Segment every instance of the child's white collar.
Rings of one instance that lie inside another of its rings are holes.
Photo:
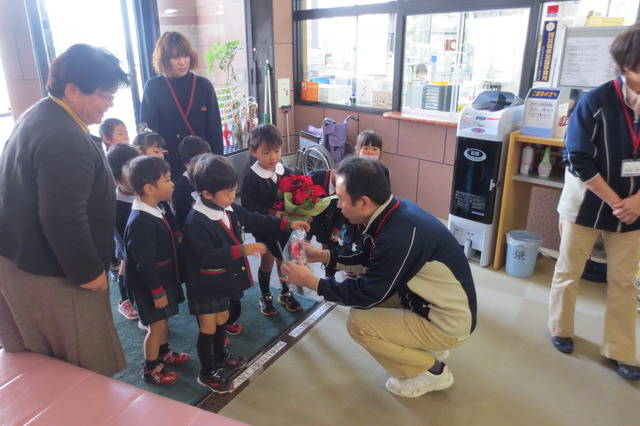
[[[331,181],[331,179],[329,179],[328,192],[328,194],[326,195],[330,196],[336,194],[336,188]]]
[[[132,206],[132,210],[137,210],[147,212],[160,219],[164,219],[164,217],[160,209],[156,207],[152,207],[138,199],[134,199]]]
[[[285,170],[283,165],[280,161],[277,164],[274,171],[270,171],[262,168],[259,164],[257,160],[250,168],[260,177],[264,179],[270,178],[277,183],[278,176],[282,176]]]
[[[207,216],[210,220],[217,221],[222,220],[225,216],[225,211],[233,211],[231,205],[224,209],[224,211],[220,210],[213,209],[205,205],[199,197],[194,204],[193,209]]]
[[[119,186],[117,186],[116,189],[116,200],[121,201],[129,203],[133,203],[136,198],[138,198],[134,195],[128,195],[122,192]]]

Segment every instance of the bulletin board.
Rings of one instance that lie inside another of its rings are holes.
[[[564,27],[565,32],[560,65],[558,87],[592,89],[616,77],[615,63],[610,54],[609,50],[614,38],[629,28],[625,26],[605,26],[601,27]]]

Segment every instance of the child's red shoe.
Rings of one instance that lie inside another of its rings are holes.
[[[160,361],[165,364],[172,365],[178,365],[183,364],[189,361],[191,357],[187,353],[183,353],[177,352],[170,348],[168,352],[164,355],[160,357]]]
[[[237,323],[233,323],[231,324],[227,324],[224,326],[227,334],[234,335],[240,334],[243,328],[242,325],[241,325]]]
[[[173,385],[178,379],[178,375],[166,369],[162,363],[160,363],[153,369],[148,371],[143,368],[142,375],[143,379],[147,382],[163,386]]]

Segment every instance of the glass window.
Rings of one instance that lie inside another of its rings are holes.
[[[354,105],[391,110],[394,53],[395,16],[387,14],[356,16],[302,21],[303,45],[301,99],[339,105]]]
[[[328,8],[349,6],[358,5],[365,5],[381,3],[387,3],[390,1],[396,1],[394,0],[329,0],[300,0],[300,9],[305,10],[323,8]]]
[[[518,94],[519,90],[530,9],[512,9],[505,10],[408,16],[406,22],[402,105],[404,110],[420,110],[456,112],[472,102],[482,90],[502,90]]]

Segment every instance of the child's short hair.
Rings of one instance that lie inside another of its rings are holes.
[[[380,134],[373,130],[365,130],[358,135],[356,144],[356,148],[360,149],[364,146],[371,146],[376,147],[382,150],[382,138]]]
[[[280,148],[283,144],[283,140],[280,132],[277,127],[271,124],[263,124],[255,127],[252,132],[249,143],[249,148],[254,151],[256,151],[262,143],[266,144],[268,148]]]
[[[166,174],[170,172],[170,165],[163,159],[153,156],[140,156],[133,159],[129,166],[128,175],[129,181],[135,192],[140,196],[144,195],[144,186],[147,184],[156,185],[159,180]]]
[[[223,156],[211,154],[205,154],[198,158],[192,170],[191,177],[193,178],[192,183],[197,191],[201,193],[206,190],[213,195],[219,191],[231,189],[238,184],[238,176],[236,171],[232,164]]]
[[[99,127],[99,134],[104,141],[105,137],[112,140],[114,129],[119,125],[125,125],[124,122],[116,118],[108,118],[103,121]]]
[[[124,144],[118,144],[112,147],[106,154],[107,161],[116,182],[122,182],[123,167],[132,159],[139,156],[140,154],[138,150],[131,146],[123,143]]]
[[[187,177],[189,181],[193,186],[194,179],[193,174],[195,167],[200,160],[204,157],[212,153],[203,153],[205,154],[200,154],[193,157],[189,163],[189,165],[187,168]]]
[[[211,152],[211,148],[208,142],[204,139],[200,137],[196,136],[186,136],[181,142],[178,149],[180,158],[183,163],[190,163],[193,158],[197,155]]]
[[[133,146],[137,149],[143,154],[150,148],[157,147],[164,150],[166,148],[166,144],[163,138],[158,133],[145,131],[137,134],[132,143]]]

